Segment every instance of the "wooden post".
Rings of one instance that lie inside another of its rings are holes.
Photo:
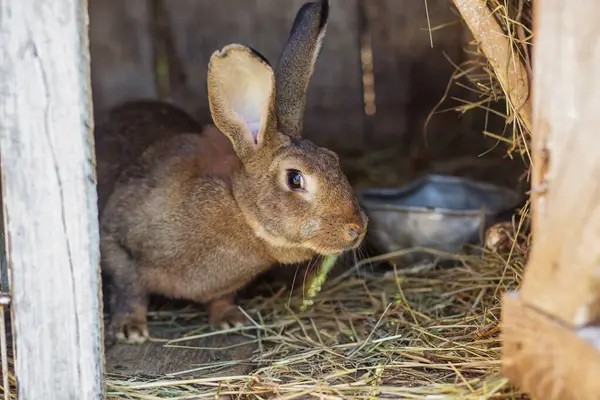
[[[535,15],[533,126],[533,226],[534,242],[528,266],[519,294],[505,295],[503,309],[503,373],[524,390],[541,399],[600,399],[600,277],[600,76],[600,24],[600,4],[592,0],[578,2],[576,6],[562,0],[547,0],[536,4]]]
[[[16,339],[16,369],[20,400],[63,399],[83,400],[103,398],[102,337],[99,264],[99,249],[92,126],[90,74],[87,24],[87,0],[0,0],[0,148],[8,259],[11,270],[14,319]]]

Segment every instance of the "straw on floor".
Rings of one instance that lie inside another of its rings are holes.
[[[392,268],[385,273],[372,273],[368,264],[345,275],[327,282],[309,310],[298,312],[303,296],[282,297],[277,301],[261,298],[246,301],[241,305],[254,322],[249,327],[237,331],[249,341],[257,341],[259,350],[249,359],[237,362],[253,364],[255,370],[250,375],[179,380],[177,376],[144,379],[113,375],[108,377],[108,397],[125,399],[191,399],[230,395],[232,399],[299,398],[350,399],[400,398],[429,399],[457,398],[474,399],[523,399],[500,374],[500,345],[499,341],[500,293],[515,289],[522,276],[524,256],[519,248],[513,246],[512,251],[503,255],[487,251],[484,256],[462,256],[460,266],[448,268],[428,264],[406,269]],[[165,327],[176,326],[176,316],[163,313],[154,320],[154,327],[161,320]],[[219,367],[214,365],[198,365],[198,369]],[[164,345],[185,345],[185,340],[176,343]],[[205,316],[199,313],[199,321],[206,321]],[[225,334],[209,332],[203,335]],[[186,325],[191,322],[187,313]]]

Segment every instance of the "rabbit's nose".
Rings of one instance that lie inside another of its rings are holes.
[[[351,223],[346,225],[346,237],[348,241],[353,241],[357,239],[363,234],[364,230],[364,228],[360,225],[355,223]]]

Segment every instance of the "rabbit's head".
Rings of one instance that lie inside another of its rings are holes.
[[[211,113],[215,124],[230,140],[243,165],[242,172],[234,178],[234,195],[248,222],[258,235],[274,245],[309,249],[319,254],[335,254],[360,245],[366,231],[367,220],[346,177],[340,167],[337,154],[302,138],[302,122],[306,100],[306,92],[326,29],[329,7],[329,1],[306,3],[299,11],[275,72],[264,57],[251,48],[238,44],[231,44],[213,54],[209,64],[207,82]]]

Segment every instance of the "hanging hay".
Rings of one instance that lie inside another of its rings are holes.
[[[506,121],[505,130],[501,132],[489,132],[485,126],[482,133],[507,145],[507,153],[510,157],[516,150],[528,167],[531,160],[528,146],[531,136],[531,98],[529,89],[532,77],[531,47],[533,34],[532,29],[532,0],[454,0],[454,4],[469,11],[466,24],[480,41],[474,40],[465,51],[469,59],[456,66],[455,72],[451,78],[445,95],[436,106],[430,117],[436,112],[455,111],[462,114],[476,110],[483,110],[486,114],[500,116]],[[447,98],[452,87],[462,88],[470,95],[465,98],[453,97]],[[441,105],[450,100],[454,104],[443,109]]]

